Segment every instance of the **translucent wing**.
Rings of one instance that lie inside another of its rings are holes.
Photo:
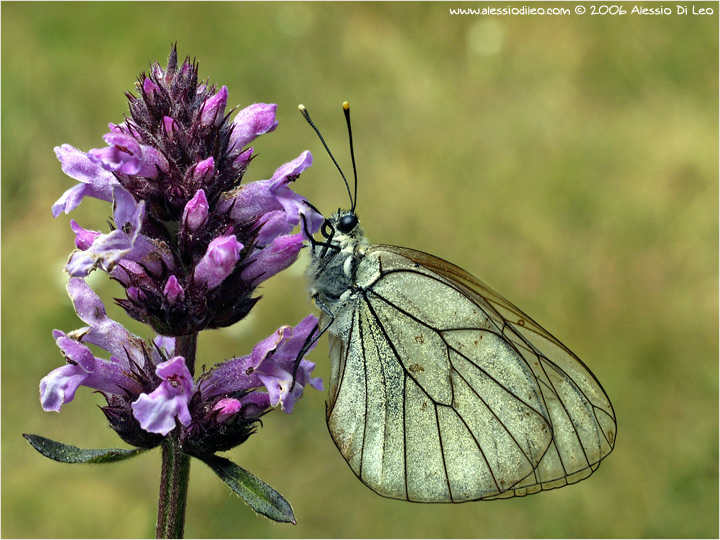
[[[368,250],[358,272],[374,270],[369,286],[363,286],[346,333],[339,335],[330,330],[331,390],[327,411],[328,427],[339,449],[357,476],[374,491],[386,497],[423,502],[453,502],[521,496],[578,482],[591,474],[614,446],[616,426],[613,408],[599,382],[575,355],[512,304],[460,268],[425,253],[393,246],[377,245]]]

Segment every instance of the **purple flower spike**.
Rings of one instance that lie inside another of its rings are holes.
[[[206,285],[208,289],[212,290],[222,283],[233,271],[238,260],[243,246],[234,236],[225,236],[214,239],[210,244],[205,255],[196,267],[195,279],[197,283]]]
[[[243,178],[255,157],[251,144],[258,137],[277,129],[277,104],[255,103],[242,109],[230,120],[227,87],[199,81],[198,64],[188,58],[180,65],[173,47],[166,68],[154,63],[140,77],[133,93],[127,92],[129,112],[103,136],[107,146],[84,153],[66,144],[54,149],[65,173],[79,181],[53,205],[53,216],[72,211],[87,196],[112,202],[112,222],[95,230],[71,221],[76,249],[67,260],[68,292],[78,315],[87,326],[67,333],[57,330],[53,335],[67,363],[41,379],[41,403],[45,410],[57,411],[74,398],[80,385],[100,391],[108,404],[101,409],[118,435],[126,442],[143,449],[158,446],[171,431],[183,453],[203,458],[239,445],[256,431],[260,418],[275,405],[290,413],[306,387],[322,388],[322,381],[311,376],[315,364],[301,357],[301,349],[315,340],[319,320],[311,315],[295,327],[284,326],[252,348],[251,354],[218,364],[194,382],[197,335],[203,330],[230,326],[247,316],[259,299],[255,287],[295,261],[306,236],[318,230],[325,220],[290,186],[313,161],[308,151],[278,168],[270,179],[249,183]],[[114,300],[130,317],[153,328],[158,336],[145,342],[108,317],[102,301],[82,279],[98,267],[124,288],[125,295]]]
[[[276,118],[276,114],[277,104],[255,103],[239,112],[232,123],[233,129],[230,140],[229,149],[230,152],[239,151],[262,134],[274,131],[278,125]]]
[[[194,389],[193,379],[186,365],[183,357],[178,356],[158,365],[156,373],[164,381],[150,394],[142,393],[132,405],[133,414],[145,431],[166,435],[176,427],[176,417],[182,425],[187,426],[191,423],[191,417],[188,405]]]
[[[228,95],[228,90],[226,86],[222,86],[220,90],[213,96],[207,99],[204,105],[201,115],[200,122],[206,126],[213,125],[217,125],[224,120],[224,111],[227,103]]]
[[[193,232],[198,230],[206,221],[208,216],[209,206],[204,190],[202,188],[196,192],[194,196],[187,204],[183,212],[183,222],[189,231]]]
[[[120,185],[114,175],[90,160],[88,155],[67,144],[55,148],[55,152],[62,165],[63,172],[81,183],[66,191],[53,206],[52,211],[53,216],[57,217],[63,212],[68,213],[78,207],[84,197],[91,197],[111,202],[113,187]]]

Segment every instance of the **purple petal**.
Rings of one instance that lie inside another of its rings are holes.
[[[205,126],[218,125],[223,119],[228,96],[228,91],[226,86],[222,86],[220,90],[214,95],[206,100],[201,114],[200,121]]]
[[[112,272],[119,263],[125,261],[138,261],[149,262],[144,260],[147,255],[153,255],[154,244],[140,235],[136,240],[119,229],[107,234],[99,236],[91,246],[84,251],[77,250],[73,252],[66,266],[66,270],[71,277],[81,278],[86,276],[96,268],[100,268],[108,273]]]
[[[130,367],[130,360],[141,366],[144,359],[142,340],[129,332],[119,323],[115,322],[106,315],[105,307],[101,300],[83,279],[73,278],[68,281],[67,290],[77,314],[81,320],[90,326],[89,331],[82,338],[84,342],[99,346],[117,358],[126,366]]]
[[[299,367],[295,386],[291,392],[293,369],[298,356],[306,341],[317,329],[318,319],[313,315],[309,315],[295,327],[283,326],[270,336],[256,345],[250,355],[240,358],[230,360],[216,366],[206,375],[201,385],[204,399],[217,395],[249,390],[263,384],[268,392],[267,402],[263,400],[258,406],[279,405],[287,412],[292,411],[294,404],[302,395],[304,386],[309,383],[313,388],[322,389],[322,380],[310,378],[310,374],[316,365],[303,359]],[[253,392],[247,396],[261,396],[264,394]],[[316,346],[313,342],[307,353]]]
[[[229,212],[231,217],[235,222],[244,223],[253,221],[258,219],[266,213],[276,210],[282,210],[282,206],[278,203],[276,198],[271,190],[272,184],[271,180],[264,180],[242,185],[237,189],[224,195],[220,200],[217,208],[220,213],[224,213]]]
[[[288,234],[292,231],[293,226],[288,224],[284,210],[277,210],[267,213],[259,219],[260,228],[258,232],[258,236],[256,242],[258,247],[264,247],[270,243],[279,236]]]
[[[145,205],[144,201],[138,203],[128,191],[121,187],[116,187],[113,192],[114,196],[113,203],[113,218],[117,227],[121,229],[126,229],[128,225],[132,228],[133,232],[139,233],[145,213]]]
[[[56,343],[70,363],[53,371],[41,380],[40,387],[40,398],[44,411],[60,411],[63,404],[73,400],[77,389],[81,385],[112,394],[119,394],[126,390],[139,392],[141,388],[139,384],[121,364],[113,359],[109,361],[94,357],[87,346],[60,331],[55,330],[53,334],[56,339]],[[87,336],[87,331],[82,331],[83,338]]]
[[[233,161],[232,166],[237,170],[242,170],[246,169],[252,157],[254,149],[250,147],[239,154]]]
[[[322,379],[321,377],[313,378],[310,376],[316,365],[315,363],[305,359],[303,359],[300,364],[298,369],[297,378],[303,386],[309,385],[319,391],[325,390]]]
[[[241,279],[251,282],[254,286],[283,270],[291,265],[296,259],[299,252],[302,247],[304,237],[302,233],[298,234],[278,237],[268,246],[253,252],[248,265],[243,271],[241,275]]]
[[[276,117],[277,104],[255,103],[239,112],[232,123],[233,130],[230,138],[229,151],[239,151],[251,142],[261,135],[275,130],[278,124]]]
[[[143,89],[144,94],[148,99],[150,103],[154,103],[155,99],[156,92],[160,91],[160,87],[156,84],[149,78],[144,78],[142,83]]]
[[[289,224],[296,225],[300,222],[300,213],[308,213],[308,208],[305,203],[306,199],[293,191],[288,187],[305,169],[311,166],[312,162],[312,156],[309,151],[305,151],[299,157],[292,161],[283,165],[275,171],[271,180],[273,183],[273,192],[278,202],[286,212]],[[311,221],[308,225],[315,223]],[[312,233],[317,232],[314,229]]]
[[[90,160],[108,171],[130,175],[134,175],[138,174],[141,168],[141,151],[140,144],[131,136],[124,133],[112,132],[103,135],[108,147],[97,149],[92,149],[87,153]]]
[[[279,346],[292,335],[292,328],[288,326],[282,326],[272,334],[255,345],[250,355],[232,359],[216,365],[206,375],[201,386],[204,398],[210,397],[221,394],[246,391],[258,387],[260,383],[255,372],[265,359],[276,354]]]
[[[65,268],[70,276],[79,278],[88,276],[95,268],[99,267],[107,271],[111,271],[114,267],[125,254],[129,252],[131,247],[125,234],[120,230],[116,230],[109,234],[101,235],[94,244],[97,244],[83,251],[77,251],[73,252]]]
[[[314,389],[323,390],[323,384],[320,378],[310,378],[310,374],[316,365],[306,360],[302,360],[299,366],[294,386],[293,383],[292,370],[287,371],[271,361],[263,363],[258,370],[258,377],[263,383],[267,389],[270,402],[272,406],[280,406],[284,412],[290,414],[294,407],[295,402],[302,397],[304,389],[308,382]]]
[[[266,362],[259,370],[258,376],[267,390],[271,405],[275,407],[279,405],[289,414],[292,410],[295,401],[290,395],[290,390],[293,380],[291,373],[284,370],[272,362]],[[302,385],[296,384],[295,386],[302,392]],[[295,388],[292,389],[294,394]]]
[[[205,284],[209,289],[213,289],[220,285],[225,278],[232,273],[239,258],[243,245],[233,235],[227,236],[219,237],[211,241],[207,249],[206,253],[196,267],[195,272],[195,279],[196,283]]]
[[[193,393],[194,386],[191,374],[188,370],[183,357],[174,357],[166,362],[158,364],[156,374],[164,380],[151,394],[141,394],[136,401],[132,403],[133,414],[143,429],[149,432],[166,435],[175,428],[175,418],[179,420],[182,425],[186,426],[190,424],[191,418],[188,405]]]
[[[71,361],[71,363],[79,365],[84,371],[89,373],[94,371],[96,364],[94,356],[88,347],[77,341],[66,336],[61,336],[56,339],[56,343],[63,353],[67,360]]]
[[[297,358],[301,350],[309,336],[317,331],[318,325],[318,320],[315,315],[310,314],[294,327],[290,335],[288,335],[287,340],[280,354],[273,355],[273,362],[279,365],[284,369],[289,370],[293,369]],[[307,355],[315,348],[317,341],[316,339],[305,353]]]
[[[212,156],[208,158],[197,163],[193,172],[193,179],[196,181],[204,181],[209,178],[214,174],[215,170],[214,158]]]
[[[271,407],[269,395],[264,392],[259,392],[255,391],[243,396],[240,400],[242,404],[241,417],[246,420],[253,420],[259,418],[267,409]]]
[[[76,221],[71,219],[71,228],[76,235],[75,242],[76,247],[81,250],[87,250],[102,233],[85,229],[79,225]]]
[[[184,290],[177,280],[176,276],[171,275],[168,279],[164,288],[163,293],[170,304],[172,305],[176,304],[178,300],[182,301],[185,297]]]
[[[138,175],[156,179],[159,170],[166,172],[169,168],[167,161],[159,152],[150,146],[142,145],[132,136],[124,133],[110,132],[103,137],[109,146],[105,148],[90,150],[87,155],[90,160],[108,171],[129,175]]]
[[[175,345],[175,338],[159,335],[153,339],[154,344],[163,351],[170,356],[174,355]]]
[[[99,235],[86,250],[73,252],[66,266],[66,270],[71,277],[85,277],[98,266],[109,273],[123,259],[139,261],[155,250],[155,244],[139,234],[145,214],[145,202],[136,203],[132,195],[118,185],[114,190],[114,218],[117,229],[107,234]]]
[[[67,190],[53,206],[52,211],[54,217],[58,216],[63,212],[68,213],[76,208],[84,197],[91,197],[107,201],[112,201],[112,188],[119,184],[114,175],[91,161],[88,155],[67,144],[55,148],[56,157],[60,160],[63,172],[82,183]]]
[[[172,139],[178,126],[174,119],[165,115],[163,118],[163,125],[166,133],[168,137]]]
[[[307,212],[308,208],[303,197],[293,192],[288,186],[305,169],[311,165],[312,159],[310,152],[305,151],[296,159],[283,165],[275,171],[272,179],[254,182],[242,186],[222,199],[218,205],[218,212],[230,212],[231,217],[234,221],[243,223],[256,220],[270,212],[278,210],[285,210],[287,223],[293,226],[298,225],[300,211]]]
[[[203,189],[199,189],[192,198],[186,205],[183,212],[183,222],[187,228],[189,230],[193,232],[198,230],[205,222],[207,218],[209,210],[209,205],[205,193]]]
[[[49,411],[59,412],[63,404],[72,401],[77,390],[82,383],[88,378],[89,374],[78,365],[68,364],[54,370],[42,379],[40,383],[40,399],[42,407],[45,411]]]
[[[318,212],[308,206],[304,207],[306,208],[300,210],[301,222],[302,224],[302,217],[304,217],[304,224],[302,230],[303,235],[307,238],[308,236],[316,233],[325,221],[325,218]]]
[[[274,173],[271,179],[277,186],[286,185],[293,181],[306,169],[312,165],[312,154],[308,151],[303,151],[297,158],[280,166]]]
[[[239,400],[232,398],[225,398],[218,401],[212,410],[216,412],[216,419],[218,423],[224,423],[235,418],[242,408],[242,404]]]

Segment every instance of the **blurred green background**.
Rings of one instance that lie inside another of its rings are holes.
[[[310,148],[316,162],[295,187],[325,213],[348,203],[340,178],[295,106],[304,102],[342,164],[350,171],[341,102],[351,101],[360,181],[358,211],[371,241],[411,246],[451,260],[495,287],[561,339],[592,367],[614,403],[619,425],[617,448],[593,477],[572,487],[516,500],[445,505],[420,505],[382,499],[360,484],[337,451],[324,426],[324,393],[309,391],[290,416],[275,411],[264,418],[264,428],[228,456],[279,490],[293,505],[299,525],[277,525],[257,516],[201,463],[192,464],[186,536],[203,537],[718,537],[718,8],[713,16],[452,16],[449,7],[482,7],[482,3],[4,3],[2,9],[2,529],[3,537],[152,537],[154,530],[160,460],[158,450],[118,465],[74,466],[50,462],[31,449],[19,434],[29,431],[86,448],[123,446],[95,405],[103,400],[83,387],[59,415],[43,412],[38,401],[38,380],[63,362],[50,334],[53,327],[68,331],[81,326],[65,293],[62,267],[73,246],[68,216],[52,219],[50,205],[75,182],[63,175],[51,148],[67,142],[83,150],[105,146],[100,136],[127,111],[124,93],[151,61],[165,62],[171,43],[178,41],[179,55],[198,58],[201,77],[229,86],[231,106],[261,101],[278,103],[279,129],[254,144],[258,155],[245,179],[269,178],[276,167]],[[295,324],[308,312],[302,262],[266,283],[255,313],[232,329],[201,335],[199,362],[210,365],[229,356],[246,354],[255,342],[283,324]],[[89,228],[105,228],[111,205],[90,199],[70,216]],[[108,305],[121,291],[98,272],[90,281]],[[329,376],[325,339],[312,356],[320,376]],[[150,335],[143,326],[127,324],[136,334]],[[112,306],[111,316],[125,323],[125,315]]]

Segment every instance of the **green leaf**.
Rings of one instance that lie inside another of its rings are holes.
[[[229,460],[219,456],[213,455],[200,458],[237,494],[255,511],[275,521],[279,522],[297,524],[290,504],[276,491],[268,485],[250,473]]]
[[[64,444],[40,436],[28,434],[23,434],[23,436],[34,448],[44,456],[59,462],[70,463],[106,463],[124,460],[134,456],[146,450],[144,449],[83,449],[73,446]]]

